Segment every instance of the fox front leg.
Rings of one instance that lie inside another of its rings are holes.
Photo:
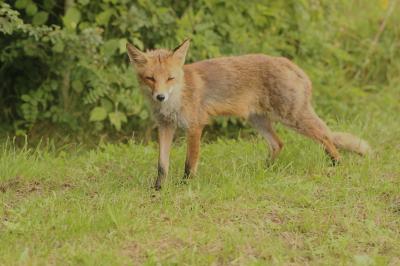
[[[193,128],[189,128],[187,134],[187,152],[185,164],[184,175],[184,179],[190,178],[192,176],[196,173],[199,156],[200,149],[201,133],[202,135],[203,126],[198,126]]]
[[[175,126],[171,125],[167,125],[162,124],[158,128],[159,151],[158,169],[158,173],[156,181],[154,187],[156,190],[160,190],[161,188],[162,181],[166,178],[168,174],[169,164],[169,156],[175,130]]]

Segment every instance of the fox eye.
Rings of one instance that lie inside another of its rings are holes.
[[[168,77],[168,81],[174,80],[174,77]]]
[[[154,82],[155,81],[154,77],[147,76],[146,78],[145,76],[146,79]]]

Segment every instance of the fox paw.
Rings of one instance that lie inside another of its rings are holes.
[[[160,191],[162,187],[161,188],[161,184],[155,184],[152,188],[157,191]]]
[[[186,185],[189,184],[189,181],[187,177],[185,177],[181,179],[178,181],[178,184],[182,185]]]
[[[340,159],[332,158],[331,159],[331,165],[334,166],[338,166],[340,163]]]

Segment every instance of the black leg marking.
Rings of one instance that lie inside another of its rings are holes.
[[[154,187],[156,190],[160,190],[161,189],[161,185],[162,181],[165,177],[165,171],[163,167],[159,164],[158,167],[158,176],[155,183]]]
[[[190,177],[191,171],[190,166],[188,162],[185,162],[185,166],[183,179],[189,179]]]
[[[336,166],[339,165],[340,161],[340,160],[337,159],[329,154],[328,151],[325,150],[325,152],[329,157],[331,161],[332,166]]]

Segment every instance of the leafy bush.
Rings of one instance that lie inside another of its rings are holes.
[[[379,89],[379,84],[396,81],[400,69],[399,60],[399,17],[390,15],[396,12],[395,1],[328,1],[316,0],[260,1],[250,4],[245,1],[202,0],[196,1],[146,0],[107,0],[99,1],[77,0],[66,0],[60,6],[60,1],[50,0],[37,1],[26,0],[0,4],[0,81],[0,120],[18,133],[24,133],[45,123],[58,126],[70,131],[100,133],[142,131],[150,127],[149,110],[141,94],[125,54],[125,45],[128,40],[141,48],[173,47],[186,37],[193,38],[188,62],[223,55],[258,52],[289,57],[305,68],[314,81],[320,109],[326,112],[345,112],[352,101]],[[226,127],[237,120],[216,119],[217,127]],[[363,12],[354,12],[359,8],[363,8]]]

